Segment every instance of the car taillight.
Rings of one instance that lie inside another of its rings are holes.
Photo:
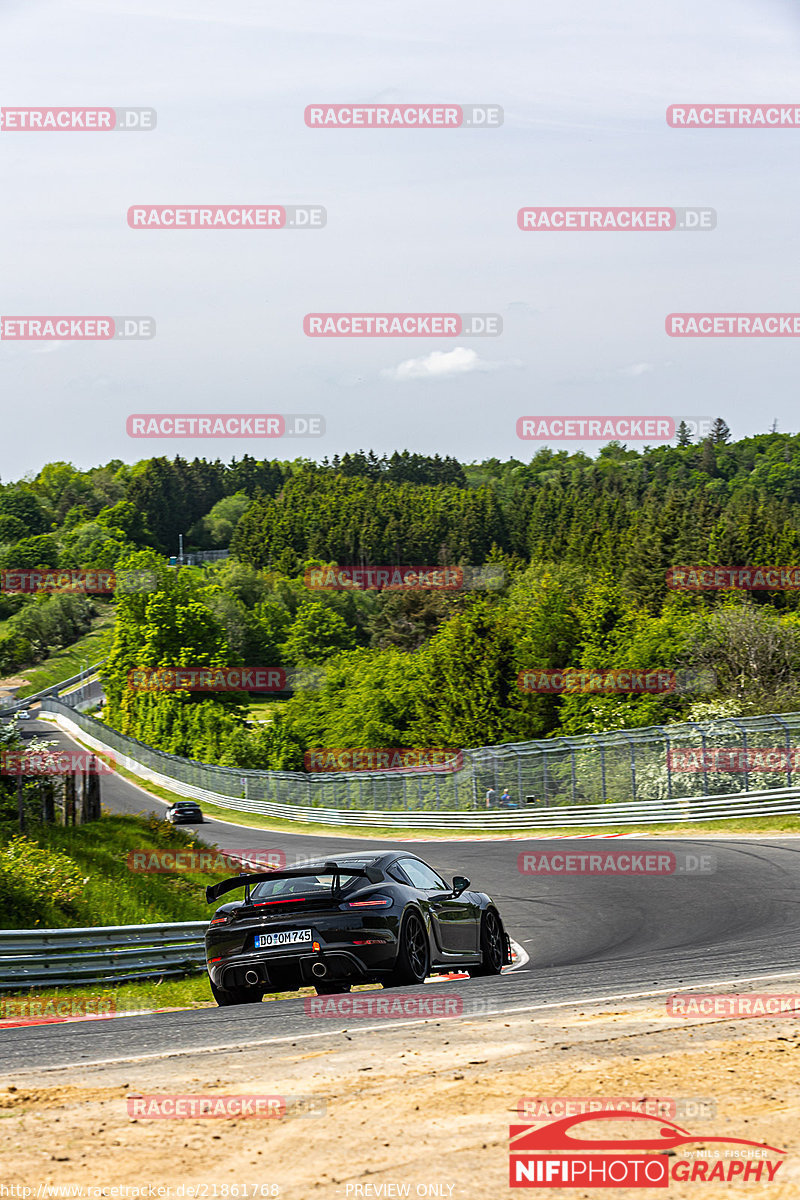
[[[221,917],[216,917],[211,919],[210,925],[216,925],[228,922],[228,916],[223,916]]]
[[[356,901],[346,902],[344,906],[350,908],[375,907],[379,908],[391,906],[393,902],[390,897],[376,896],[367,899]]]

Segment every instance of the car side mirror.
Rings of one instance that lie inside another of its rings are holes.
[[[465,891],[470,885],[470,880],[464,876],[456,875],[453,879],[453,896],[456,897]]]

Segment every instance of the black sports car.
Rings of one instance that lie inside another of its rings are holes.
[[[469,891],[470,880],[456,875],[451,888],[429,865],[410,853],[395,850],[387,852],[353,853],[312,860],[294,868],[235,876],[206,888],[209,903],[238,888],[245,888],[244,899],[219,906],[204,937],[212,993],[220,1006],[260,1001],[267,990],[282,991],[313,985],[319,995],[349,991],[352,983],[380,982],[387,987],[422,983],[428,975],[462,969],[473,975],[496,975],[511,959],[510,943],[496,906],[487,894]]]
[[[169,807],[165,814],[166,820],[174,824],[191,824],[204,823],[202,811],[198,803],[193,801],[178,801]]]

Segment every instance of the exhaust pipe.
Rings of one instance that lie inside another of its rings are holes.
[[[311,967],[311,971],[314,976],[319,978],[324,977],[327,973],[327,967],[325,963],[320,961],[315,961]]]
[[[249,970],[244,974],[245,982],[249,985],[257,985],[260,981],[259,976],[257,972],[253,970]]]

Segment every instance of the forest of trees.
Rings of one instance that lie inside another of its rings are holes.
[[[159,579],[154,593],[116,597],[116,640],[106,670],[108,702],[105,717],[113,726],[166,750],[224,764],[299,769],[308,746],[472,746],[721,715],[800,709],[800,614],[795,591],[681,593],[666,588],[666,571],[672,564],[800,565],[800,436],[772,432],[733,443],[720,420],[705,441],[633,451],[613,442],[592,459],[580,452],[541,450],[528,462],[488,460],[476,465],[404,452],[381,458],[362,451],[321,463],[153,459],[130,466],[115,462],[83,473],[67,464],[50,464],[32,479],[0,486],[0,566],[147,566]],[[248,721],[248,696],[134,692],[126,685],[129,671],[145,666],[284,666],[306,683],[267,706],[264,724]],[[518,672],[533,668],[703,668],[716,674],[713,692],[665,695],[525,694],[517,687]],[[491,590],[319,591],[305,586],[309,567],[330,564],[492,565],[503,570],[503,586]],[[54,600],[0,596],[0,641],[23,637],[25,611]],[[231,548],[231,559],[205,568],[168,568],[180,532],[189,548]],[[80,623],[86,616],[77,608],[58,617]]]

